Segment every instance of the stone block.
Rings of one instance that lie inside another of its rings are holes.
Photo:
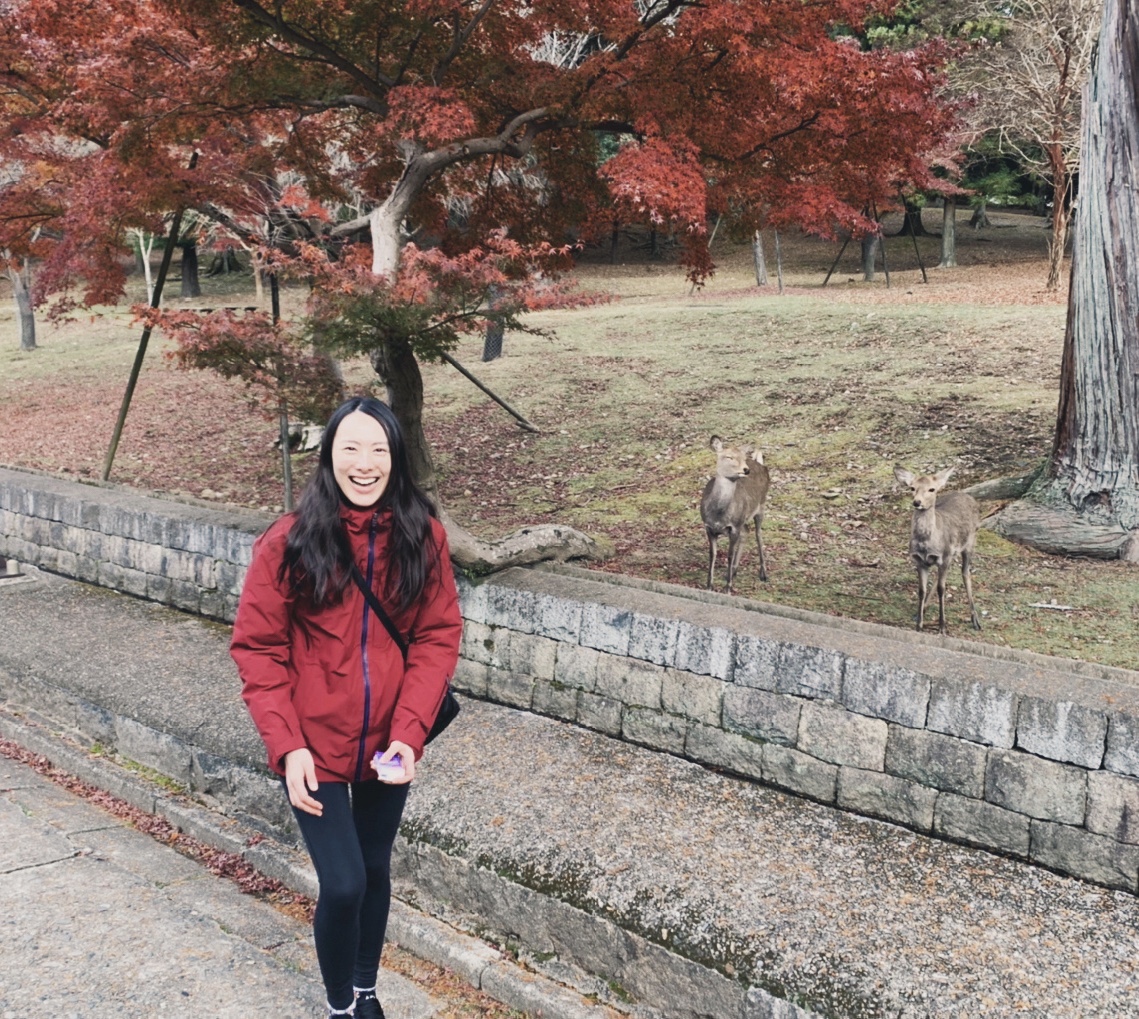
[[[500,668],[504,667],[503,659],[499,652],[498,644],[500,635],[504,636],[509,632],[467,620],[464,625],[461,643],[461,656],[475,662]]]
[[[760,637],[752,636],[738,635],[736,639],[732,681],[738,685],[772,691],[776,690],[776,673],[781,654],[781,646],[779,642]]]
[[[724,728],[767,741],[794,746],[798,737],[801,708],[804,702],[794,697],[753,688],[730,685],[724,689],[722,723]]]
[[[58,549],[56,552],[56,559],[55,568],[57,572],[65,576],[73,578],[77,576],[79,565],[79,556],[64,549]]]
[[[589,691],[595,690],[599,663],[603,655],[594,649],[566,643],[557,643],[556,658],[554,669],[554,679],[566,686],[578,688]]]
[[[625,739],[648,747],[652,749],[677,754],[684,754],[688,724],[685,718],[663,712],[637,707],[629,707],[623,712],[622,733]]]
[[[579,642],[584,646],[615,655],[627,655],[633,614],[628,610],[591,602],[583,605]]]
[[[485,582],[475,583],[460,574],[456,574],[456,584],[460,600],[460,609],[464,619],[471,623],[485,624],[487,620],[487,593],[490,586]]]
[[[215,755],[198,747],[191,747],[190,788],[195,791],[214,798],[224,803],[231,801],[234,793],[233,770],[233,762],[227,758]]]
[[[532,703],[535,681],[531,676],[488,666],[487,673],[487,696],[491,700],[519,708],[530,710]]]
[[[991,751],[986,776],[985,799],[994,804],[1035,818],[1071,825],[1082,825],[1085,819],[1087,798],[1087,773],[1080,768],[1054,762],[1016,751]]]
[[[895,725],[889,725],[884,769],[889,773],[931,787],[978,799],[983,797],[988,751],[984,746],[939,733]]]
[[[536,616],[534,632],[539,635],[556,641],[574,644],[579,644],[583,606],[581,602],[545,594],[538,594],[535,598],[535,610]]]
[[[700,675],[666,668],[662,681],[661,701],[664,709],[674,714],[681,715],[711,725],[721,724],[723,695],[727,684],[708,675]]]
[[[223,555],[219,554],[219,562],[225,562],[245,568],[251,563],[253,546],[258,535],[250,531],[233,529],[228,531]]]
[[[630,627],[628,653],[630,657],[669,667],[675,664],[679,625],[676,619],[663,619],[634,611]]]
[[[1007,810],[983,801],[946,792],[939,795],[934,811],[933,830],[937,835],[969,844],[999,851],[1023,858],[1028,858],[1030,843],[1030,819],[1023,814]]]
[[[146,591],[145,598],[163,604],[171,604],[173,596],[172,591],[172,582],[164,576],[158,575],[148,575],[146,583]]]
[[[115,744],[117,752],[124,757],[154,770],[187,787],[191,781],[191,747],[175,737],[121,715],[115,717]]]
[[[1114,714],[1110,716],[1103,767],[1111,771],[1128,775],[1139,776],[1139,718],[1124,714]]]
[[[33,562],[40,567],[51,572],[57,572],[59,551],[49,545],[36,545]]]
[[[246,567],[225,561],[219,561],[216,566],[216,588],[224,594],[240,595],[242,588],[246,571]]]
[[[1088,805],[1086,826],[1091,832],[1107,836],[1117,841],[1132,844],[1139,844],[1139,781],[1104,771],[1098,771],[1088,774]]]
[[[536,619],[535,596],[530,592],[492,583],[487,585],[487,624],[503,627],[525,633],[533,633]]]
[[[550,680],[554,678],[556,651],[558,643],[552,639],[514,631],[501,631],[504,636],[509,634],[503,656],[503,666],[513,672],[526,674],[538,679]]]
[[[736,635],[731,631],[722,628],[701,626],[681,620],[678,624],[675,663],[677,669],[693,673],[712,676],[721,680],[728,680],[732,675]]]
[[[205,554],[216,557],[220,550],[224,550],[225,542],[224,535],[228,528],[198,520],[186,520],[185,525],[183,549],[188,552]]]
[[[685,754],[690,758],[699,762],[721,768],[736,774],[755,779],[763,778],[764,745],[741,735],[724,732],[721,728],[691,722],[685,744]]]
[[[579,724],[611,736],[619,736],[621,732],[621,720],[623,709],[621,702],[597,694],[581,691],[578,698],[578,709],[577,720]]]
[[[140,597],[146,597],[148,576],[144,573],[105,562],[99,565],[97,582],[99,585]],[[195,595],[193,611],[197,611],[197,593],[195,588]]]
[[[1034,820],[1031,824],[1030,859],[1035,862],[1098,884],[1135,893],[1139,879],[1139,848],[1119,843],[1109,838],[1066,825]]]
[[[139,541],[132,541],[127,544],[126,549],[129,560],[128,566],[141,572],[153,574],[169,574],[165,567],[164,560],[168,554],[161,546]],[[192,574],[190,577],[177,579],[193,579]]]
[[[982,684],[951,679],[936,679],[931,684],[929,709],[927,715],[926,728],[971,741],[1005,749],[1011,748],[1014,743],[1017,708],[1017,696],[1010,691]]]
[[[614,655],[599,656],[595,692],[626,704],[659,709],[661,705],[661,696],[665,670],[660,666]]]
[[[201,616],[216,620],[224,620],[226,609],[226,595],[216,590],[208,589],[201,592],[198,611]]]
[[[459,658],[452,680],[455,689],[484,699],[488,692],[488,668],[485,664],[464,658]]]
[[[821,761],[809,755],[793,749],[773,744],[763,744],[763,779],[773,785],[824,803],[835,803],[839,766]]]
[[[843,655],[833,651],[791,643],[782,643],[775,673],[775,689],[779,692],[808,697],[841,701],[843,672]]]
[[[837,765],[846,765],[866,770],[883,771],[888,729],[887,722],[855,714],[837,705],[807,701],[802,704],[797,744],[798,749],[815,758]]]
[[[201,592],[197,586],[191,583],[179,581],[171,581],[169,604],[183,611],[194,613],[199,612]]]
[[[531,710],[542,714],[572,722],[577,720],[579,690],[562,684],[552,680],[538,679],[535,683]]]
[[[933,822],[934,806],[938,795],[936,790],[893,775],[843,766],[839,770],[837,790],[837,805],[864,815],[885,819],[924,832],[930,830]]]
[[[1025,697],[1020,701],[1017,725],[1016,746],[1030,753],[1054,760],[1076,764],[1089,769],[1099,769],[1104,758],[1107,729],[1107,716],[1101,712],[1070,702],[1031,697]]]
[[[62,529],[60,548],[78,555],[87,554],[87,536],[89,532],[82,528],[76,526],[66,525]],[[3,525],[2,514],[0,514],[0,532],[4,529]]]
[[[98,578],[98,574],[99,564],[97,560],[84,556],[77,556],[74,576],[79,580],[89,583],[95,583]]]
[[[917,729],[924,728],[929,700],[930,682],[929,677],[908,669],[881,662],[869,662],[847,657],[843,676],[842,701],[851,711]]]

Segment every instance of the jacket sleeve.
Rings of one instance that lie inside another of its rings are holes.
[[[285,754],[306,745],[292,700],[292,684],[289,671],[291,602],[277,578],[289,527],[280,520],[256,541],[240,599],[230,649],[242,682],[242,696],[268,751],[270,765],[280,771]]]
[[[415,751],[416,759],[421,756],[427,735],[434,721],[457,663],[462,630],[462,620],[446,534],[440,522],[432,520],[432,533],[438,555],[438,566],[426,587],[411,630],[414,639],[410,645],[405,672],[391,722],[390,739],[404,742]]]

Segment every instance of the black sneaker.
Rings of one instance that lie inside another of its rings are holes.
[[[355,1000],[355,1019],[385,1019],[385,1015],[376,995],[373,991],[363,991],[358,994]]]

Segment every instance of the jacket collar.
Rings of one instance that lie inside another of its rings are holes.
[[[375,507],[360,508],[347,504],[342,501],[340,507],[340,518],[346,530],[351,534],[368,534],[374,516],[378,532],[386,530],[390,525],[392,515],[390,507],[384,507],[377,510]]]

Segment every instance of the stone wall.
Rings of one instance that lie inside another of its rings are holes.
[[[154,498],[118,486],[75,483],[35,473],[0,468],[0,555],[53,572],[216,619],[232,622],[254,539],[273,518]]]
[[[1114,888],[1139,892],[1139,674],[750,603],[702,592],[559,567],[504,572],[477,584],[459,580],[466,627],[456,687],[472,695],[561,719],[759,781],[849,811],[885,819],[914,830],[1001,852]],[[150,498],[123,489],[75,484],[24,472],[0,470],[0,553],[59,573],[219,619],[231,620],[253,540],[268,520]]]

